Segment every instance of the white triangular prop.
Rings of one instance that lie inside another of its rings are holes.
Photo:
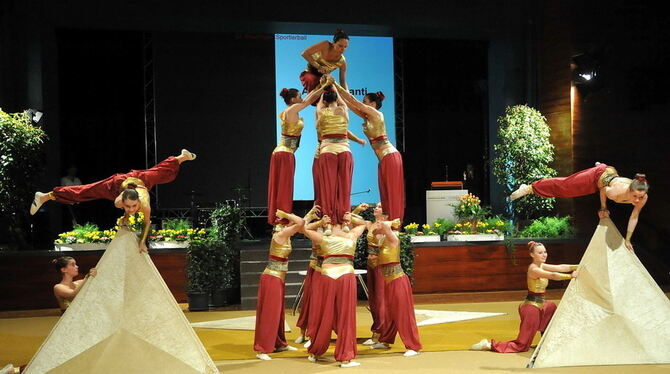
[[[89,279],[67,310],[54,327],[27,367],[26,373],[183,373],[219,373],[217,369],[148,255],[139,252],[136,234],[122,228],[110,244],[97,265],[97,276]]]
[[[469,320],[504,315],[505,313],[468,312],[466,311],[448,311],[415,309],[415,313],[417,320],[417,326],[423,326]]]
[[[624,239],[610,219],[602,219],[599,224],[588,246],[580,263],[579,277],[571,281],[551,322],[530,361],[528,367],[543,367],[601,365],[670,363],[670,301],[655,282],[635,255],[624,247]]]
[[[246,316],[248,317],[243,317],[220,320],[207,321],[201,322],[191,323],[191,327],[214,329],[246,330],[255,331],[255,326],[256,316]],[[291,330],[288,324],[285,322],[284,328],[286,332],[290,332]]]

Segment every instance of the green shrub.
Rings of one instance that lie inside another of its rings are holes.
[[[500,143],[493,146],[496,154],[493,160],[493,174],[497,177],[498,183],[502,185],[507,195],[516,189],[523,183],[528,184],[540,179],[556,176],[556,171],[548,165],[554,160],[554,147],[549,141],[550,129],[541,113],[536,110],[525,105],[517,105],[512,107],[507,107],[504,115],[498,119],[498,135]],[[555,203],[555,198],[545,198],[534,195],[529,195],[513,202],[513,212],[520,217],[525,219],[538,217],[552,211]]]
[[[520,232],[520,237],[531,238],[563,238],[572,237],[574,234],[574,228],[570,225],[571,216],[567,216],[565,217],[542,217],[533,221],[532,223]]]
[[[9,244],[11,249],[29,249],[33,247],[28,241],[29,226],[28,215],[28,209],[37,188],[36,179],[41,174],[43,163],[43,143],[47,136],[41,128],[33,126],[28,112],[18,113],[6,113],[0,109],[0,210],[2,214],[8,221]]]
[[[189,220],[181,218],[177,218],[179,219],[170,219],[164,220],[162,224],[162,228],[165,230],[186,230],[190,228],[192,228],[192,226]]]

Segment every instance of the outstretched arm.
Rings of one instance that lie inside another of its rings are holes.
[[[579,266],[577,265],[562,264],[560,265],[554,265],[546,264],[546,263],[542,265],[542,269],[552,272],[570,273],[571,272],[577,270]]]
[[[290,106],[290,107],[286,109],[286,115],[297,115],[297,113],[304,109],[311,104],[320,97],[323,91],[323,86],[321,86],[316,89],[310,92],[304,100],[300,103],[294,104]]]
[[[301,55],[308,63],[317,69],[320,73],[325,74],[329,72],[327,68],[323,66],[316,60],[314,55],[318,52],[322,51],[327,49],[329,45],[327,41],[322,41],[311,46],[304,50]]]
[[[598,215],[600,219],[607,218],[609,218],[609,211],[607,208],[607,200],[606,189],[609,187],[604,187],[599,190],[600,203],[600,210],[598,211]]]
[[[346,67],[347,69],[346,61],[344,61],[342,65],[339,69],[339,76],[340,86],[341,84],[344,88],[348,90],[348,86],[346,82]]]
[[[366,140],[359,138],[349,130],[347,130],[347,138],[363,146],[367,143]]]
[[[626,238],[625,241],[625,245],[630,251],[634,251],[634,249],[631,242],[631,238],[637,224],[640,211],[646,203],[648,199],[648,195],[644,195],[644,196],[634,207],[628,222]]]
[[[576,278],[578,274],[578,270],[575,270],[570,273],[565,273],[549,271],[543,269],[539,267],[535,267],[529,271],[529,275],[535,278],[544,278],[554,280],[568,280],[574,278]]]
[[[358,115],[365,118],[368,113],[367,110],[373,108],[370,108],[356,99],[348,90],[339,84],[336,83],[334,84],[338,91],[338,93],[353,111]]]
[[[140,210],[144,216],[144,225],[141,238],[139,244],[139,248],[140,252],[148,252],[147,244],[147,240],[151,227],[151,219],[150,221],[151,213],[151,207],[147,202],[146,206],[144,203]]]

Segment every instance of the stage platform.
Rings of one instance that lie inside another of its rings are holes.
[[[480,242],[476,243],[452,242],[415,243],[414,285],[413,290],[415,294],[485,291],[512,291],[525,289],[525,271],[531,257],[527,256],[526,240],[515,240],[516,255],[510,256],[503,242]],[[52,291],[52,285],[61,281],[50,262],[53,258],[64,255],[75,257],[82,273],[95,266],[104,250],[89,251],[29,251],[0,253],[0,263],[11,265],[0,271],[0,284],[12,287],[2,287],[3,297],[0,301],[0,311],[54,308],[56,304]],[[239,242],[242,309],[255,309],[259,276],[267,262],[268,240]],[[150,251],[151,258],[177,301],[181,303],[187,302],[186,286],[186,249],[155,249]],[[297,272],[307,269],[312,243],[305,239],[295,239],[286,280],[286,304],[291,306],[303,279]],[[550,252],[548,261],[554,263],[578,263],[588,242],[581,240],[567,240],[551,239],[545,241]],[[550,287],[564,287],[560,281]]]
[[[486,301],[500,297],[510,297],[503,292],[462,293],[463,301],[469,297],[482,302],[435,303],[431,301],[444,296],[436,295],[417,296],[415,309],[436,311],[506,313],[498,316],[420,326],[419,331],[424,349],[420,355],[408,358],[401,356],[404,349],[399,338],[390,350],[373,350],[359,344],[357,361],[363,365],[347,370],[364,373],[511,373],[540,371],[544,373],[628,373],[632,372],[663,373],[670,371],[670,365],[631,365],[537,369],[524,369],[533,351],[514,354],[504,354],[468,351],[469,346],[485,337],[503,340],[516,338],[519,321],[517,310],[520,300],[510,301]],[[298,336],[295,324],[297,317],[286,310],[287,325],[292,329],[286,334],[289,344],[298,347],[299,351],[271,354],[273,361],[253,359],[253,330],[195,328],[196,333],[221,372],[243,374],[275,371],[289,373],[324,373],[338,370],[332,355],[333,346],[324,356],[325,360],[315,364],[308,362],[306,350],[292,341]],[[41,344],[59,317],[44,313],[57,313],[56,309],[13,312],[0,312],[0,341],[13,342],[0,346],[0,366],[10,362],[16,365],[26,364]],[[243,310],[220,310],[205,312],[187,312],[185,304],[180,304],[190,322],[199,322],[253,317],[256,312]],[[363,301],[357,308],[357,335],[360,343],[370,335],[369,328],[371,319]],[[557,302],[562,290],[550,290],[550,298]],[[534,344],[540,340],[537,333]]]

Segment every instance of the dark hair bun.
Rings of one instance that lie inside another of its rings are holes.
[[[336,29],[333,38],[333,42],[335,43],[342,39],[346,39],[349,40],[349,36],[341,29]]]
[[[287,94],[288,96],[289,90],[287,88],[283,88],[280,92],[279,94],[282,98],[286,98]]]
[[[383,101],[385,98],[385,96],[382,91],[377,91],[379,92],[376,92],[377,97],[378,95],[379,101]]]

